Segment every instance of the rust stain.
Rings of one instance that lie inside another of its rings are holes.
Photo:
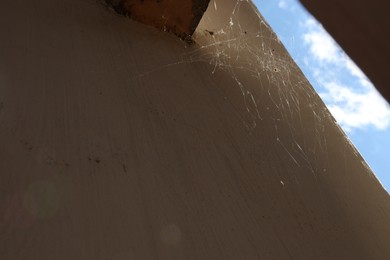
[[[161,30],[170,32],[187,41],[191,41],[191,37],[200,21],[209,4],[210,0],[105,0],[107,4],[113,8],[117,13],[128,16],[134,20],[154,27]]]

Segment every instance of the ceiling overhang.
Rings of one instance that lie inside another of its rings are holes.
[[[388,82],[388,76],[390,69],[390,42],[389,38],[390,30],[390,19],[388,13],[387,0],[371,0],[373,1],[359,0],[354,1],[334,0],[323,1],[317,0],[301,0],[302,4],[317,18],[351,58],[352,58],[370,79],[375,86],[388,101],[390,101],[390,90]]]
[[[185,40],[190,40],[191,36],[194,32],[208,6],[210,0],[105,0],[107,4],[114,8],[115,11],[123,15],[128,16],[137,21],[154,27],[158,29],[171,32]]]

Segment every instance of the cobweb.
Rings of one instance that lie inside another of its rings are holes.
[[[211,64],[213,68],[210,74],[214,74],[218,71],[225,71],[232,77],[241,91],[247,112],[251,114],[252,122],[247,126],[250,128],[255,128],[257,124],[256,122],[263,119],[257,106],[257,102],[252,92],[240,79],[238,71],[250,73],[253,78],[257,79],[258,86],[264,90],[264,86],[274,85],[278,88],[284,88],[291,85],[290,77],[291,73],[290,69],[293,62],[287,55],[281,55],[276,53],[277,49],[281,49],[281,43],[250,0],[238,0],[230,1],[212,0],[206,12],[193,37],[196,46],[188,46],[188,51],[182,55],[179,61],[159,66],[151,70],[137,75],[137,78],[145,77],[159,70],[169,67],[176,66],[187,63],[204,62]],[[303,76],[298,85],[308,83]],[[249,13],[253,16],[249,18],[242,19],[242,14],[246,15]],[[265,85],[263,81],[264,77],[268,81]],[[269,91],[270,98],[275,99]],[[245,25],[241,22],[245,19]],[[285,52],[284,47],[281,52]],[[274,102],[276,106],[276,100]]]
[[[288,53],[278,38],[261,15],[251,0],[211,0],[209,6],[193,36],[193,43],[189,44],[183,41],[186,50],[181,56],[179,60],[165,64],[137,74],[132,80],[148,77],[157,72],[171,67],[194,63],[208,63],[212,69],[208,72],[212,75],[223,73],[232,79],[242,95],[241,105],[246,115],[242,118],[242,122],[250,135],[272,126],[274,134],[274,145],[277,152],[275,160],[281,160],[280,154],[297,166],[308,168],[317,181],[317,174],[326,174],[326,160],[319,159],[317,154],[326,154],[328,149],[326,134],[326,124],[337,125],[322,101]],[[362,163],[367,168],[366,164],[349,140],[345,137],[344,141],[346,149],[352,148],[356,157],[360,157]],[[340,136],[345,136],[339,126]],[[323,160],[324,163],[315,163]]]

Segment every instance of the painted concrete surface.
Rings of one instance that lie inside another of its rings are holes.
[[[194,36],[195,43],[190,45],[176,37],[127,19],[90,0],[38,0],[32,2],[6,1],[0,11],[0,254],[3,259],[388,259],[390,255],[388,244],[390,237],[390,203],[388,195],[337,125],[319,98],[268,26],[250,2],[231,0],[212,1]]]

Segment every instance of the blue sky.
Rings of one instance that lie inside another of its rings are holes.
[[[380,95],[369,80],[329,35],[319,23],[303,8],[297,0],[253,0],[260,12],[271,26],[313,86],[320,95],[334,116],[389,193],[390,190],[390,110],[390,106]]]

